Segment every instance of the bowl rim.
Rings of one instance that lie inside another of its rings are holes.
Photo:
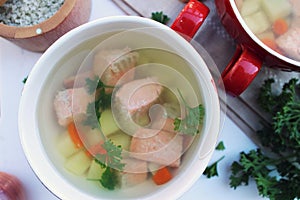
[[[0,24],[0,36],[7,38],[17,39],[26,38],[30,38],[50,31],[54,29],[65,20],[65,18],[69,15],[76,4],[77,0],[64,0],[64,2],[62,5],[54,15],[40,23],[35,25],[29,26],[11,26],[1,23]],[[42,32],[39,31],[41,30]]]
[[[43,83],[47,80],[47,76],[51,71],[51,67],[45,68],[45,63],[49,62],[50,56],[55,53],[56,49],[61,48],[66,48],[68,47],[63,47],[65,42],[70,42],[71,38],[78,37],[83,30],[89,29],[94,26],[98,26],[104,23],[121,22],[144,23],[151,26],[165,29],[172,30],[170,33],[174,39],[178,40],[178,43],[183,45],[193,52],[197,53],[195,49],[180,35],[168,27],[149,19],[135,16],[113,16],[95,20],[80,26],[74,29],[57,40],[41,57],[37,62],[29,75],[22,94],[19,110],[19,117],[18,121],[19,125],[19,134],[24,153],[30,165],[34,172],[43,184],[53,193],[60,198],[68,198],[68,195],[72,195],[76,194],[76,199],[91,199],[91,197],[79,190],[74,186],[68,183],[60,174],[49,160],[43,147],[39,133],[38,121],[36,116],[37,114],[38,101],[40,93],[39,91],[44,87]],[[213,139],[209,141],[210,148],[205,150],[205,154],[202,155],[199,147],[197,150],[198,157],[193,158],[193,162],[190,168],[193,172],[189,172],[190,176],[184,178],[180,181],[186,181],[183,187],[176,187],[173,183],[172,188],[177,188],[172,193],[166,189],[152,195],[145,196],[145,199],[153,199],[157,198],[172,199],[179,197],[190,188],[203,172],[209,161],[214,149],[220,129],[220,106],[217,91],[213,84],[209,82],[213,80],[207,66],[204,70],[205,74],[209,76],[208,81],[208,85],[210,93],[207,102],[215,106],[215,112],[210,113],[210,118],[215,120],[216,124],[210,124],[206,131],[208,133],[202,137],[206,137],[209,133],[212,135]],[[36,79],[43,80],[36,85]],[[60,187],[57,186],[57,180],[60,180]],[[34,137],[28,138],[28,134]],[[40,161],[46,161],[41,165]],[[32,149],[33,145],[38,148]],[[199,58],[202,57],[197,54]]]

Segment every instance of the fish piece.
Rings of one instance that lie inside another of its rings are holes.
[[[130,156],[138,159],[147,161],[152,162],[166,166],[171,165],[171,163],[173,167],[179,167],[180,163],[180,158],[182,154],[183,144],[183,139],[181,135],[174,133],[166,131],[150,129],[140,128],[134,135],[131,142],[130,151]]]
[[[157,82],[156,78],[152,77],[147,78],[134,80],[124,84],[117,90],[113,94],[113,102],[112,109],[114,112],[115,119],[122,131],[132,136],[140,126],[137,122],[140,119],[147,117],[149,110],[154,104],[159,102],[159,97],[163,89],[163,87]]]
[[[293,13],[294,15],[300,17],[300,1],[298,0],[290,0],[291,5],[292,3]]]
[[[124,163],[125,164],[124,169],[121,173],[120,179],[121,185],[121,187],[130,187],[146,181],[147,177],[147,173],[148,171],[147,166],[147,162],[145,161],[139,160],[132,158],[124,158],[126,159],[122,159],[122,163]]]
[[[121,86],[119,90],[115,93],[114,97],[116,101],[120,103],[122,108],[129,112],[131,114],[133,114],[137,112],[142,112],[148,111],[150,107],[158,101],[163,88],[157,81],[155,77],[148,78],[135,80],[127,83]]]
[[[94,57],[93,64],[93,70],[95,74],[99,76],[102,82],[107,85],[114,86],[115,86],[120,79],[126,74],[125,78],[122,81],[126,82],[134,79],[134,71],[127,73],[128,72],[136,66],[138,60],[139,54],[136,52],[131,52],[131,48],[123,48],[125,49],[104,50],[97,52]]]
[[[174,119],[165,117],[163,116],[161,116],[155,119],[154,120],[151,124],[151,127],[152,129],[161,130],[172,132],[174,132],[175,134],[174,128],[175,130]]]
[[[174,123],[174,119],[166,117],[161,115],[162,116],[158,116],[151,124],[151,128],[153,129],[166,131],[174,133],[176,133],[176,131],[174,131],[175,126]],[[180,158],[179,158],[168,166],[173,167],[177,167],[179,166],[181,162]],[[185,145],[184,141],[185,141],[183,137],[183,150],[185,150]]]
[[[299,38],[300,32],[300,27],[292,27],[292,28],[287,31],[287,32],[276,39],[276,43],[280,49],[281,49],[290,57],[297,60],[300,60],[300,36]]]
[[[85,114],[87,109],[88,104],[92,102],[94,99],[94,97],[86,92],[85,88],[76,88],[72,89],[68,89],[61,91],[59,91],[55,97],[54,102],[54,109],[56,113],[58,119],[58,123],[62,126],[66,126],[72,121],[74,117],[80,117],[80,115]],[[73,99],[77,99],[74,102]]]
[[[82,72],[84,73],[77,74],[73,76],[68,77],[65,79],[64,79],[63,83],[64,87],[68,89],[71,88],[75,87],[77,88],[84,87],[86,84],[86,79],[88,78],[93,80],[95,76],[91,71],[86,71],[88,72]],[[76,85],[74,85],[75,83],[75,79],[76,81]]]

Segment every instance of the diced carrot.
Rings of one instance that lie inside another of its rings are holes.
[[[170,180],[172,179],[172,175],[167,167],[163,167],[158,170],[157,171],[153,176],[152,179],[157,185],[161,185],[166,183]]]
[[[273,27],[272,27],[275,34],[280,35],[281,35],[288,31],[289,26],[286,20],[282,18],[278,18],[280,19],[275,20],[273,24]]]
[[[102,145],[103,145],[103,143],[105,142],[101,141],[100,142],[92,146],[87,149],[86,154],[90,157],[92,157],[98,154],[106,154],[107,152]]]
[[[262,41],[262,42],[269,47],[274,50],[277,49],[277,46],[274,39],[268,38],[264,38],[260,40]]]
[[[74,122],[70,122],[72,123],[69,123],[68,127],[66,128],[68,128],[68,132],[70,136],[71,139],[77,148],[81,148],[85,146],[84,145],[80,137]]]
[[[270,38],[265,38],[261,39],[262,42],[269,47],[280,54],[284,55],[283,54],[283,53],[279,48],[275,42],[275,40]]]

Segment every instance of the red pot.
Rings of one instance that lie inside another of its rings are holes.
[[[264,44],[252,33],[243,20],[239,12],[234,0],[215,0],[217,11],[223,24],[225,28],[228,32],[236,41],[239,45],[234,56],[222,74],[222,76],[226,90],[234,95],[238,95],[242,93],[247,87],[255,77],[259,71],[263,63],[269,67],[274,67],[289,71],[300,71],[300,62],[286,57],[280,54],[268,47]]]
[[[300,62],[286,57],[273,50],[260,41],[249,29],[242,18],[238,10],[234,0],[215,0],[217,11],[224,26],[227,31],[235,40],[238,43],[236,51],[228,65],[222,73],[222,78],[226,91],[234,96],[240,95],[249,85],[259,72],[263,62],[266,66],[279,68],[288,71],[300,71]],[[190,0],[177,18],[171,28],[182,34],[187,40],[191,39],[200,27],[209,13],[209,9],[203,4],[197,0]]]

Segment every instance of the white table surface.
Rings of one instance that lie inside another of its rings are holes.
[[[0,170],[15,175],[22,181],[29,200],[55,200],[57,199],[51,192],[47,190],[34,174],[27,162],[20,143],[18,132],[18,111],[19,103],[23,86],[22,80],[27,76],[41,55],[40,53],[35,53],[27,51],[1,38],[0,39],[0,98],[1,107],[0,130]],[[213,153],[212,162],[225,155],[225,159],[222,160],[218,166],[219,170],[219,177],[215,177],[208,179],[204,176],[200,177],[191,189],[184,194],[180,199],[185,200],[200,199],[207,200],[215,200],[219,199],[226,200],[257,200],[262,199],[258,194],[255,184],[252,181],[248,187],[241,187],[236,190],[229,187],[230,166],[233,161],[238,160],[240,151],[247,151],[256,147],[234,123],[230,119],[226,117],[222,130],[220,134],[219,140],[224,142],[227,150]],[[91,20],[106,16],[117,15],[125,15],[123,11],[118,8],[111,0],[92,0],[93,5],[92,8]]]

